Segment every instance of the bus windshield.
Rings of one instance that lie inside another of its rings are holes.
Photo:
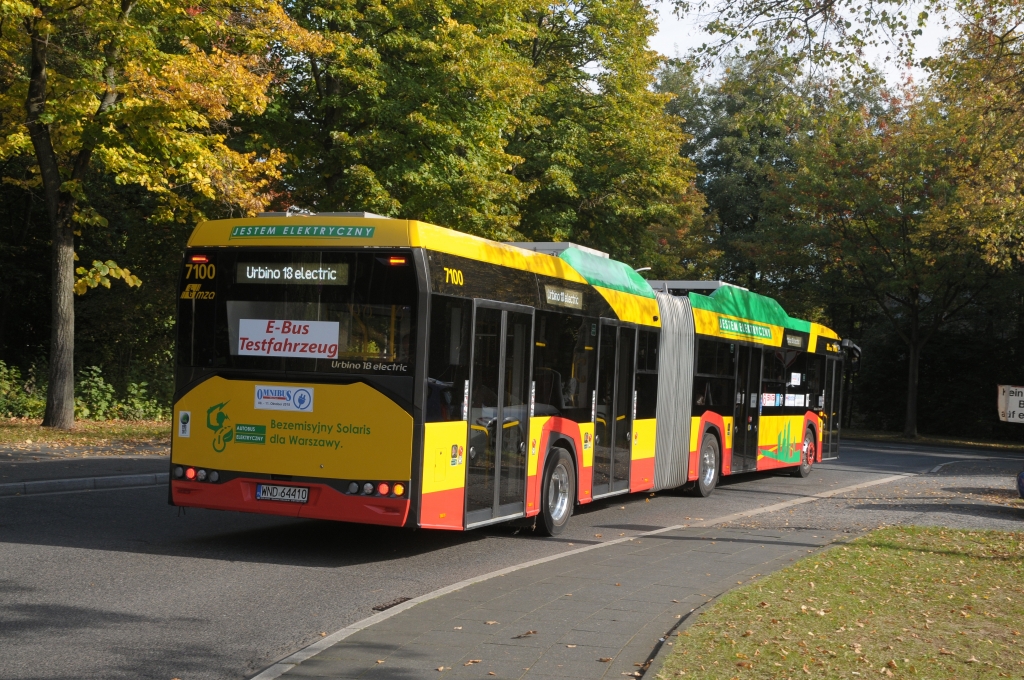
[[[254,249],[222,251],[211,249],[201,252],[190,251],[185,259],[179,303],[178,361],[181,366],[290,371],[346,372],[412,376],[415,333],[416,276],[409,252],[383,253],[297,250],[289,251]]]

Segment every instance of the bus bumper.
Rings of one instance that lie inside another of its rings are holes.
[[[299,503],[256,499],[256,485],[269,483],[264,479],[259,480],[241,477],[217,484],[171,480],[170,485],[172,503],[177,506],[246,512],[303,518],[342,521],[400,527],[404,525],[409,512],[410,501],[405,499],[344,494],[327,485],[303,482],[301,486],[309,488],[309,498],[307,503]]]

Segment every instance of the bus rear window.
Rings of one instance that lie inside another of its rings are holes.
[[[263,249],[190,253],[186,256],[179,302],[178,364],[193,367],[221,367],[259,370],[368,373],[412,376],[415,336],[416,275],[407,253],[385,253],[322,251],[267,251]]]

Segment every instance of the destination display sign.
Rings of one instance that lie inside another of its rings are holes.
[[[583,298],[582,293],[564,288],[549,285],[545,285],[545,297],[548,304],[575,309],[583,309]]]
[[[241,283],[295,284],[348,285],[349,267],[348,263],[317,264],[300,263],[296,264],[268,263],[238,263],[236,269],[236,282]]]

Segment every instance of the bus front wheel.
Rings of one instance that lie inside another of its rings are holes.
[[[552,536],[560,534],[565,528],[572,513],[575,500],[575,477],[571,455],[563,448],[552,448],[548,455],[542,485],[541,516],[540,529],[545,535]]]
[[[805,435],[801,452],[801,464],[793,469],[792,474],[797,477],[804,478],[810,474],[816,455],[816,450],[814,433],[811,428],[807,428]]]
[[[717,438],[709,433],[705,433],[702,440],[698,463],[698,478],[693,488],[694,495],[701,497],[709,497],[717,485],[719,474],[719,448]]]

